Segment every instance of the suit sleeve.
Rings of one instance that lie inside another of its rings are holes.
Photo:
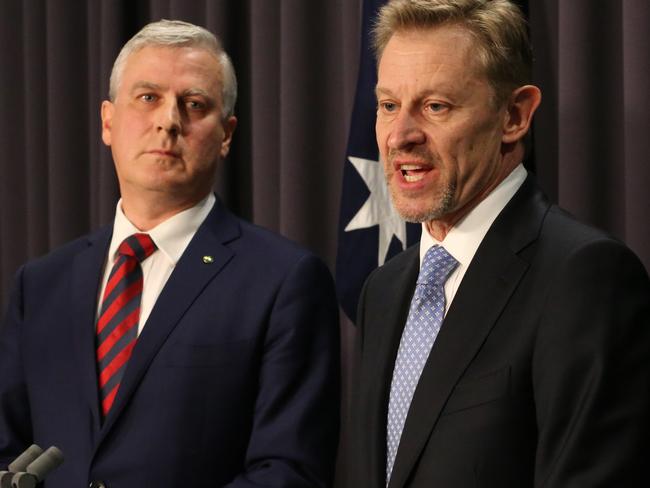
[[[271,486],[276,487],[323,487],[331,485],[339,432],[339,342],[338,307],[330,274],[324,264],[314,257],[308,256],[301,259],[288,274],[279,290],[272,310],[261,364],[258,396],[256,401],[253,428],[246,457],[246,471],[226,486],[233,488]]]
[[[343,457],[345,461],[343,465],[345,486],[349,488],[364,486],[364,473],[367,472],[366,463],[367,456],[364,455],[363,440],[364,431],[368,428],[362,412],[361,375],[365,326],[365,316],[367,289],[376,269],[367,278],[361,290],[357,308],[351,366],[352,371],[349,407],[347,414],[349,421],[347,429],[343,429],[344,434]]]
[[[640,487],[650,485],[650,474],[647,469],[650,441],[650,284],[643,266],[631,252],[618,243],[605,239],[585,246],[570,254],[558,271],[547,300],[540,326],[533,356],[533,381],[539,435],[536,462],[535,486],[551,487],[610,486]]]
[[[5,469],[9,463],[31,444],[32,437],[29,405],[25,382],[23,376],[19,339],[23,313],[22,306],[22,282],[23,268],[18,273],[8,309],[0,327],[0,470]]]

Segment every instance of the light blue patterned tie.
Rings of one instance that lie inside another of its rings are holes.
[[[441,327],[444,316],[445,306],[444,284],[448,276],[459,264],[442,246],[434,245],[425,254],[420,270],[414,295],[411,302],[408,318],[401,339],[394,368],[390,392],[387,420],[387,448],[386,485],[390,479],[397,450],[413,395],[432,346]]]

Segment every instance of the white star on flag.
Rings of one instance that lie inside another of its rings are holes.
[[[348,159],[363,179],[370,192],[369,197],[345,228],[346,232],[358,229],[368,228],[375,225],[379,225],[378,265],[382,265],[385,261],[386,255],[393,236],[397,237],[404,250],[406,241],[406,223],[400,216],[395,209],[390,198],[384,176],[382,165],[377,161],[349,156]]]

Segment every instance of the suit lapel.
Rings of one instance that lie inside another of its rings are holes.
[[[528,267],[528,263],[517,254],[536,238],[544,215],[549,205],[537,190],[529,177],[495,222],[480,245],[455,297],[423,371],[413,398],[398,450],[389,488],[401,487],[405,485],[453,389],[470,363],[478,352]]]
[[[143,330],[139,337],[128,364],[114,403],[102,429],[100,442],[119,417],[160,348],[196,298],[213,278],[219,273],[234,254],[230,249],[223,244],[238,237],[240,232],[239,224],[234,217],[225,211],[217,200],[213,209],[198,230],[180,259],[160,294]],[[212,257],[212,261],[204,262],[206,256]]]
[[[80,252],[73,261],[71,273],[71,311],[70,318],[73,333],[74,351],[80,374],[82,396],[87,405],[92,416],[92,424],[95,433],[99,431],[100,425],[98,387],[98,381],[95,354],[95,327],[97,300],[102,274],[112,230],[108,227],[88,238],[88,247]]]
[[[416,244],[384,269],[388,272],[381,275],[381,281],[375,285],[381,290],[399,290],[399,293],[388,293],[383,301],[367,305],[373,309],[372,316],[367,318],[368,322],[373,322],[373,328],[365,333],[372,333],[378,342],[375,355],[369,358],[367,371],[368,375],[363,382],[372,385],[365,400],[371,426],[367,431],[368,441],[366,446],[370,453],[371,465],[367,472],[371,472],[375,479],[367,480],[367,486],[378,487],[385,487],[386,467],[386,429],[388,400],[394,364],[403,329],[405,324],[419,269],[419,248]],[[375,326],[381,324],[380,328]]]

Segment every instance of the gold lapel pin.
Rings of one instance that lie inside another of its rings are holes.
[[[214,260],[213,256],[208,255],[204,255],[202,259],[205,264],[211,264],[215,261]]]

